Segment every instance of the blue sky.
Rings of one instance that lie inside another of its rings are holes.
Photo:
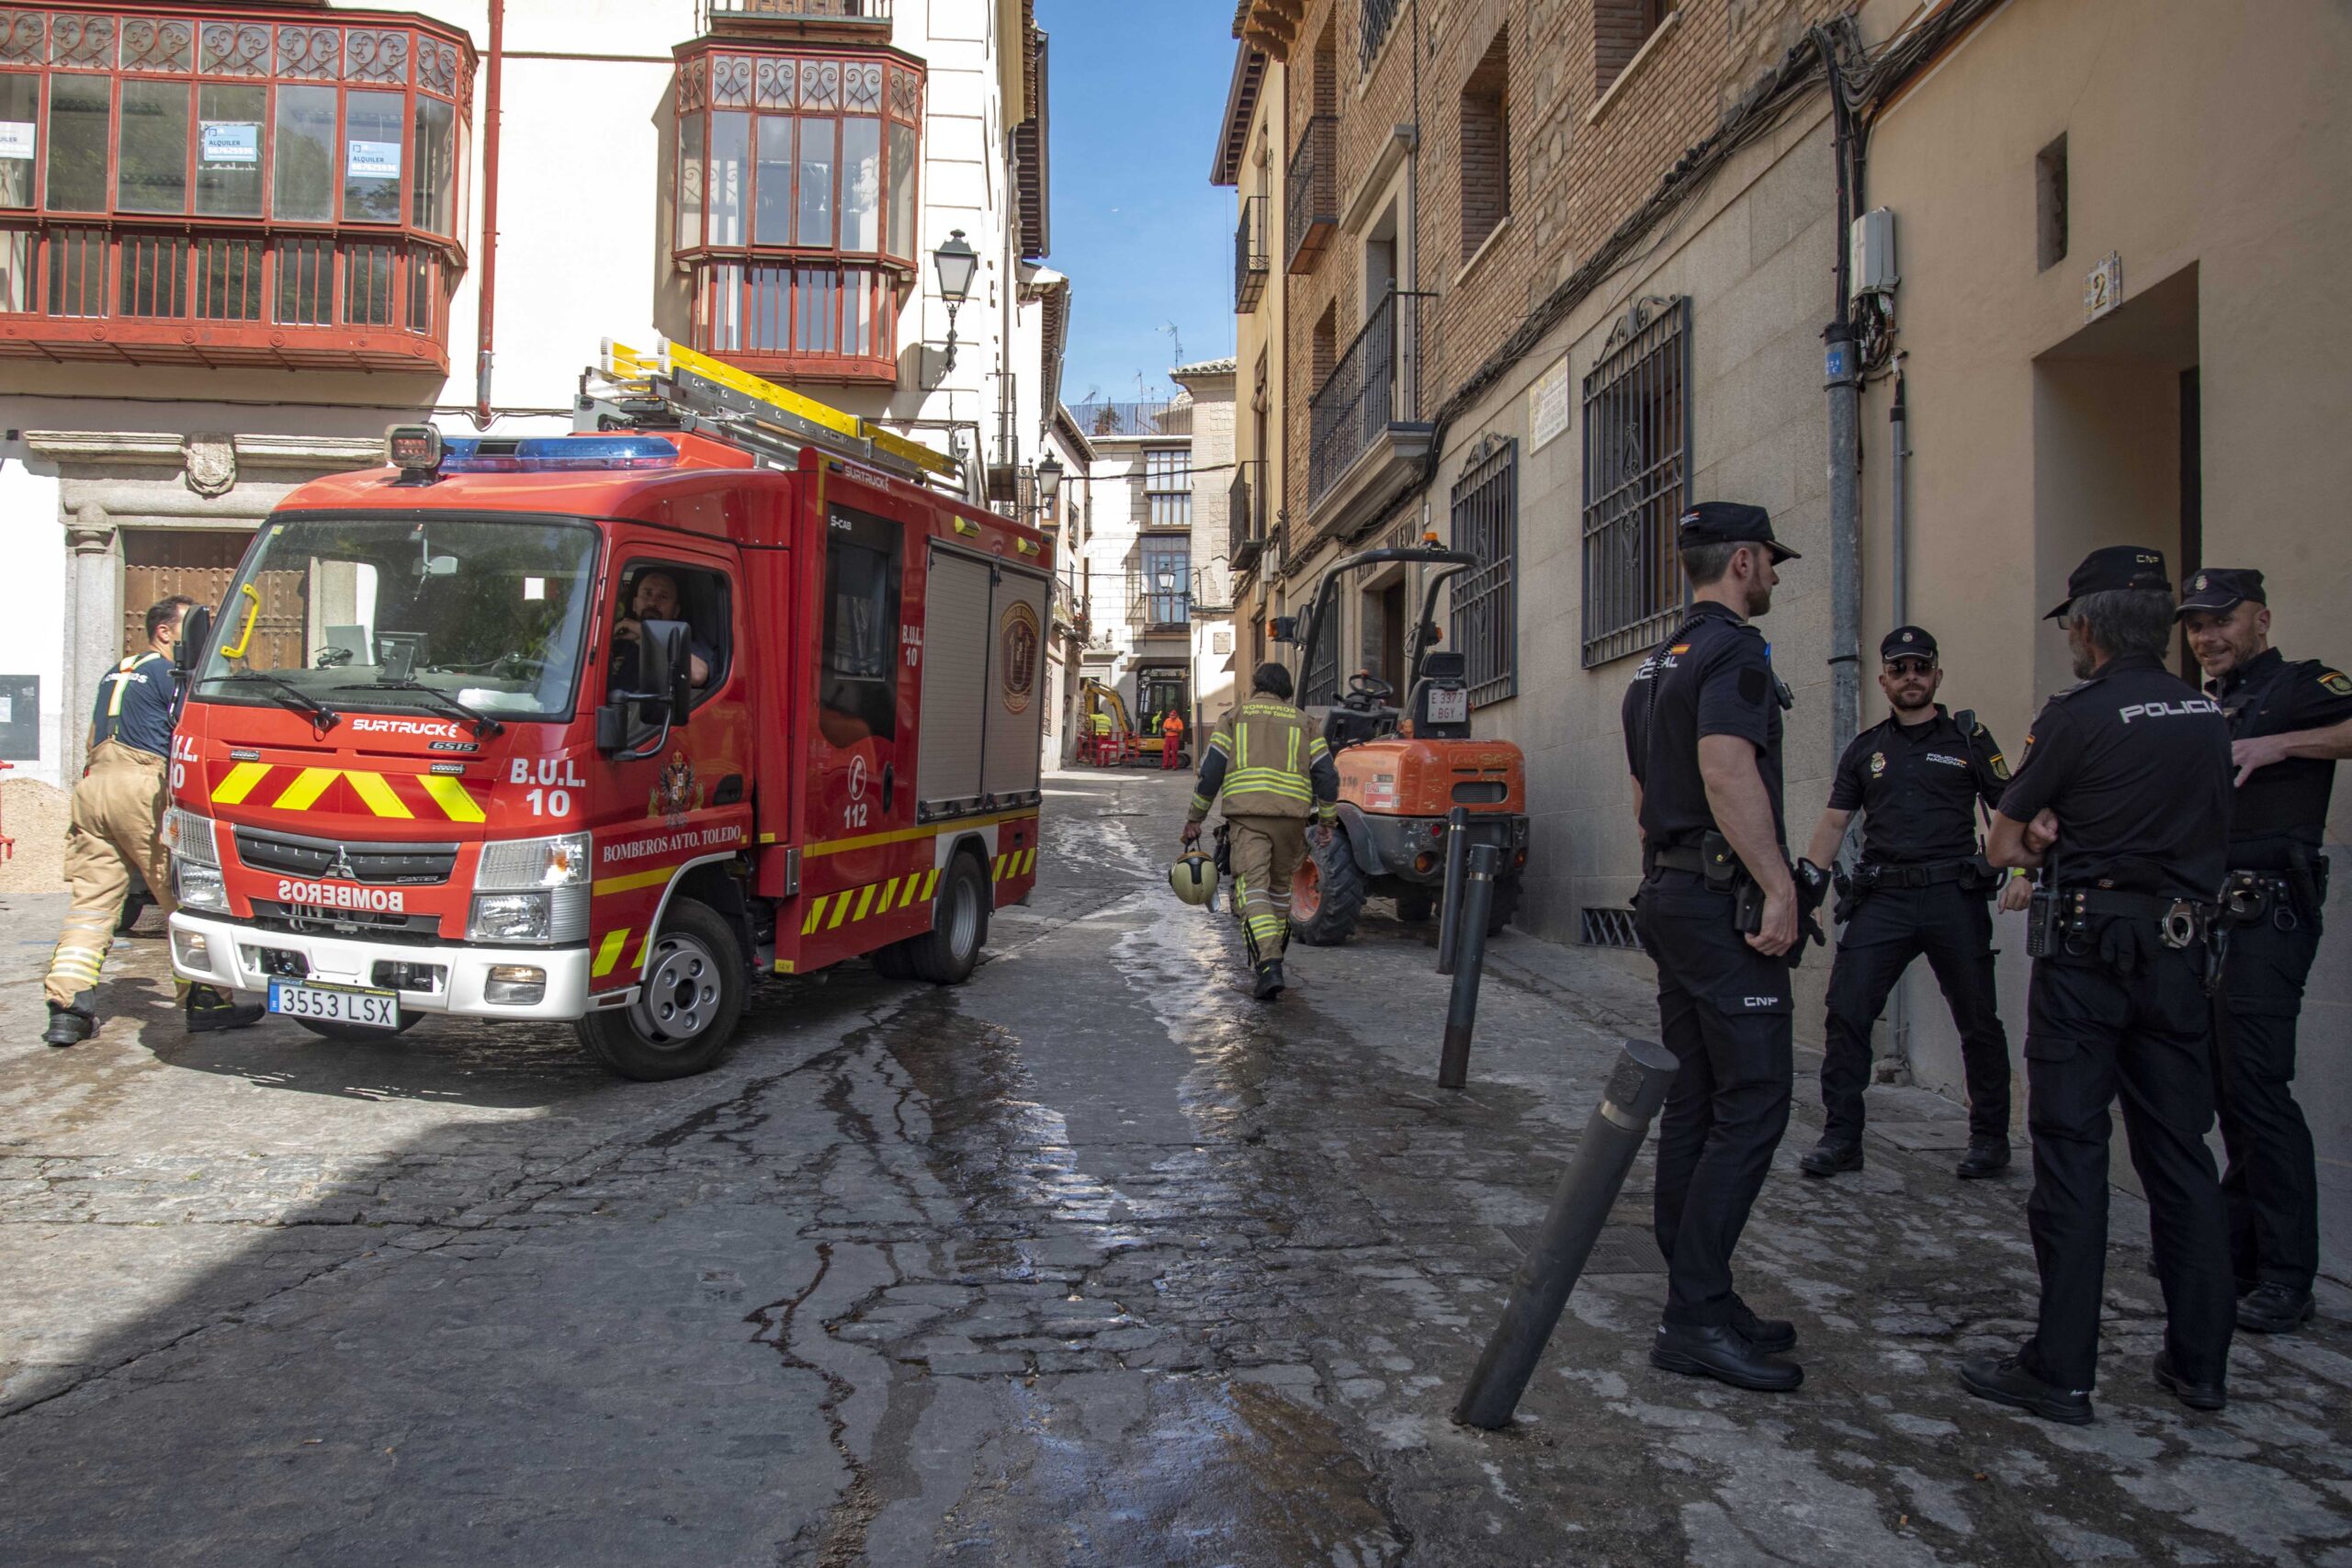
[[[1234,52],[1230,1],[1037,0],[1036,21],[1050,36],[1052,253],[1046,263],[1072,278],[1073,317],[1062,386],[1065,401],[1078,402],[1094,387],[1104,399],[1136,400],[1137,372],[1145,378],[1145,398],[1170,395],[1164,372],[1173,362],[1169,323],[1175,324],[1187,362],[1228,355],[1235,348],[1231,269],[1234,192],[1206,183]]]

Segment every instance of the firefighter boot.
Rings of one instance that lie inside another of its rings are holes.
[[[1258,999],[1272,999],[1286,988],[1282,962],[1279,958],[1261,962],[1257,967],[1257,977],[1253,995]]]
[[[246,1027],[260,1021],[267,1010],[261,1004],[238,1005],[232,997],[212,987],[193,984],[188,990],[186,1006],[187,1029],[191,1034]]]
[[[90,1007],[95,998],[93,991],[85,990],[77,994],[71,1004],[62,1005],[53,1000],[48,1003],[50,1021],[43,1036],[45,1043],[55,1047],[70,1047],[89,1039],[96,1032],[98,1021]]]

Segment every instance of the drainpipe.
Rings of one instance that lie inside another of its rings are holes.
[[[488,52],[484,88],[482,257],[479,302],[477,399],[474,416],[477,428],[486,428],[492,422],[492,384],[494,352],[494,306],[498,234],[498,210],[504,0],[489,0]]]
[[[1831,758],[1841,756],[1858,731],[1860,570],[1860,530],[1859,480],[1859,396],[1861,379],[1849,310],[1849,233],[1853,126],[1844,97],[1844,84],[1833,38],[1827,29],[1816,28],[1812,34],[1823,62],[1830,97],[1837,175],[1835,315],[1824,333],[1828,423],[1827,472],[1831,526],[1833,649],[1828,661],[1833,672]]]
[[[1907,517],[1905,485],[1908,456],[1906,404],[1900,355],[1895,359],[1893,398],[1890,412],[1891,433],[1890,461],[1890,510],[1893,625],[1908,625],[1907,594]]]

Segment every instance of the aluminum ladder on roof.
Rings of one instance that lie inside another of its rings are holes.
[[[786,467],[797,466],[802,449],[812,446],[928,488],[943,479],[956,494],[967,491],[960,460],[689,348],[660,339],[650,355],[608,338],[602,340],[598,363],[583,372],[575,409],[575,431],[588,432],[627,429],[704,431]]]

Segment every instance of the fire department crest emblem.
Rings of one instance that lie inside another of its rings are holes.
[[[1008,604],[1000,621],[998,655],[1001,699],[1008,712],[1018,714],[1025,711],[1035,697],[1042,643],[1040,623],[1035,610],[1027,603],[1017,600]]]
[[[661,817],[670,826],[681,826],[688,813],[701,808],[704,801],[704,792],[692,763],[682,752],[675,752],[658,775],[650,797],[649,815]]]
[[[1872,777],[1883,776],[1886,764],[1885,753],[1882,752],[1873,752],[1870,760],[1870,768]]]

